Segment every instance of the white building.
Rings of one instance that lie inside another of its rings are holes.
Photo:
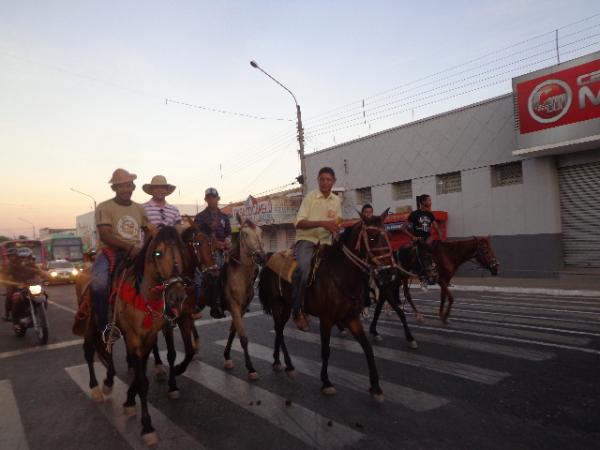
[[[306,159],[308,188],[316,189],[316,174],[322,166],[333,166],[337,176],[337,185],[345,188],[344,217],[355,216],[354,210],[366,202],[374,204],[376,214],[391,206],[393,211],[414,204],[415,195],[425,193],[432,196],[434,209],[448,211],[447,231],[450,238],[490,235],[504,276],[553,277],[566,268],[600,267],[600,145],[600,52],[592,54],[514,79],[512,93],[388,130],[307,155]]]

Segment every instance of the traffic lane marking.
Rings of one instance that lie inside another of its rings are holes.
[[[29,448],[20,415],[19,410],[10,380],[0,380],[0,449],[5,449],[28,450]]]

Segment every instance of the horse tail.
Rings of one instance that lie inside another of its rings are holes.
[[[265,266],[260,270],[258,289],[259,299],[265,313],[271,315],[272,315],[272,307],[275,300],[275,293],[273,290],[274,277],[278,276],[271,269]]]

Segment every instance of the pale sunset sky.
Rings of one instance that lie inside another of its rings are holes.
[[[600,4],[597,0],[549,1],[510,0],[452,1],[174,1],[58,1],[0,0],[0,235],[31,234],[31,227],[75,227],[75,216],[92,210],[92,200],[70,191],[71,187],[91,195],[99,202],[112,196],[108,181],[114,168],[122,167],[139,175],[134,200],[142,202],[149,198],[140,189],[153,175],[162,174],[179,189],[168,199],[173,203],[202,203],[204,189],[210,185],[220,189],[222,202],[236,201],[291,182],[299,172],[295,131],[295,109],[291,96],[248,63],[254,60],[293,91],[302,107],[308,153],[364,135],[511,91],[510,77],[553,64],[554,30],[558,29],[565,60],[600,49]],[[164,102],[168,99],[253,116],[246,117]],[[411,104],[403,87],[416,80],[428,80],[412,86],[418,101]],[[360,114],[364,98],[368,121],[357,120],[352,114]],[[369,113],[369,106],[379,104],[379,113]],[[443,81],[451,69],[455,81]],[[432,90],[448,84],[443,92]]]

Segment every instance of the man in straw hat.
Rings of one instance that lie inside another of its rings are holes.
[[[95,217],[99,240],[98,251],[92,270],[92,280],[90,284],[90,289],[97,322],[97,328],[101,333],[107,328],[108,320],[108,301],[111,278],[116,267],[126,258],[133,258],[141,250],[141,231],[144,230],[147,234],[149,223],[143,206],[132,201],[131,197],[136,187],[134,181],[138,176],[120,168],[114,171],[110,180],[111,189],[115,192],[115,197],[99,204],[96,209]]]
[[[161,175],[154,176],[149,184],[144,184],[142,188],[145,193],[152,196],[150,200],[143,204],[148,220],[155,226],[175,226],[182,224],[182,219],[179,210],[174,206],[167,203],[165,198],[174,192],[176,187],[168,183],[165,177]]]

